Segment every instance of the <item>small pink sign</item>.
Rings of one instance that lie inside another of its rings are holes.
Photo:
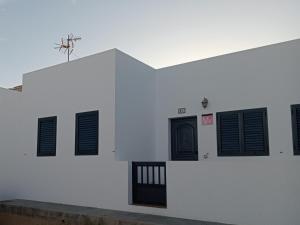
[[[213,123],[213,114],[203,114],[202,117],[202,125],[212,125]]]

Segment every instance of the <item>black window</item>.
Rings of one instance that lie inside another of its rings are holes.
[[[218,156],[258,156],[269,155],[268,138],[267,113],[267,108],[258,108],[260,109],[238,110],[240,111],[221,112],[217,113],[217,130],[218,152]]]
[[[98,111],[90,111],[92,112],[77,113],[76,116],[76,136],[75,151],[75,155],[97,155],[98,153],[98,120],[99,122],[98,115]]]
[[[37,156],[55,156],[56,154],[56,143],[57,123],[57,117],[48,117],[46,118],[39,118],[38,121],[38,135],[37,152]]]
[[[292,105],[291,107],[292,117],[292,122],[293,136],[294,154],[296,155],[300,155],[300,104],[296,105]]]

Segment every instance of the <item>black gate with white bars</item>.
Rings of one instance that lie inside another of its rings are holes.
[[[133,193],[132,191],[133,199],[133,204],[151,205],[158,206],[166,207],[166,166],[165,162],[132,162],[132,183]]]

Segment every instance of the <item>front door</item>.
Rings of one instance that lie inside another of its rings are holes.
[[[184,117],[186,118],[181,118],[171,119],[171,156],[172,160],[198,160],[198,154],[197,131],[197,117]]]

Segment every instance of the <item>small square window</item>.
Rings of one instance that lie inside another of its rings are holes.
[[[55,156],[56,154],[56,143],[57,123],[57,117],[55,116],[56,117],[39,118],[38,121],[38,135],[37,152],[37,156]]]
[[[77,113],[76,116],[76,136],[75,151],[75,155],[98,155],[98,137],[99,115],[98,111],[90,111],[92,112]]]

